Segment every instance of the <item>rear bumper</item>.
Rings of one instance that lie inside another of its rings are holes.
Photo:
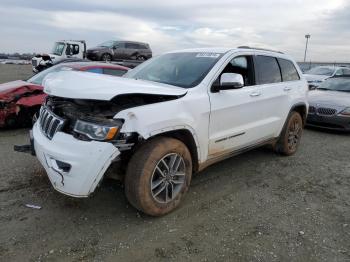
[[[75,197],[87,197],[93,192],[111,163],[120,153],[117,148],[110,143],[93,141],[81,141],[68,134],[61,132],[57,132],[51,140],[42,134],[39,126],[36,123],[33,128],[34,147],[37,158],[45,169],[50,180],[54,188],[58,191],[64,194]]]
[[[315,114],[309,114],[307,118],[307,126],[311,126],[318,127],[330,130],[343,131],[350,131],[350,117],[336,116],[322,116]]]

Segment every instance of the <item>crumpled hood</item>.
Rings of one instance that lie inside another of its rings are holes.
[[[20,97],[24,95],[33,93],[38,94],[42,94],[43,87],[38,85],[31,84],[31,83],[20,80],[16,81],[14,81],[3,84],[0,84],[0,100],[3,100],[9,102],[19,98]]]
[[[339,106],[350,107],[350,93],[334,91],[313,90],[309,92],[309,103],[312,104],[335,105]]]
[[[7,83],[1,84],[0,85],[0,94],[3,94],[13,90],[14,89],[28,85],[28,83],[22,80],[15,80],[17,81],[12,81]]]
[[[124,78],[93,73],[72,71],[62,71],[55,73],[51,73],[46,76],[43,82],[44,92],[50,95],[68,98],[79,99],[110,100],[118,95],[127,94],[140,94],[163,95],[168,95],[181,96],[186,94],[187,90],[183,88],[173,86],[154,82]]]
[[[305,77],[307,81],[323,81],[327,79],[328,78],[330,77],[326,75],[316,75],[304,74],[304,78]]]

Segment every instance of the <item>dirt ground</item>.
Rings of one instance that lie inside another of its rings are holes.
[[[3,65],[5,64],[0,64],[0,84],[15,80],[25,80],[29,78],[29,77],[33,75],[31,65],[21,65],[9,64]]]
[[[266,148],[261,148],[227,160],[210,167],[194,177],[190,190],[179,208],[169,215],[159,218],[148,217],[138,212],[128,204],[121,185],[113,181],[105,181],[93,196],[87,199],[73,199],[54,191],[38,161],[33,156],[14,152],[13,145],[27,143],[27,129],[0,131],[0,261],[328,261],[350,261],[350,163],[349,159],[350,145],[349,135],[325,132],[318,130],[305,130],[301,146],[297,154],[291,157],[281,157]],[[25,204],[41,205],[40,210],[28,208]]]

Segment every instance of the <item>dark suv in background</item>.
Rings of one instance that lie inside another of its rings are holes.
[[[91,60],[98,61],[104,61],[108,62],[114,60],[139,60],[141,61],[146,60],[152,57],[152,52],[150,48],[149,44],[140,42],[126,41],[107,41],[93,48],[87,50],[87,58]]]

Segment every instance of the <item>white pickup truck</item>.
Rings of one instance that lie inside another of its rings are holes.
[[[50,54],[45,54],[37,55],[32,58],[32,70],[36,73],[45,69],[51,66],[70,59],[86,59],[86,42],[83,40],[60,40],[62,41],[55,42],[52,50]]]
[[[120,78],[89,73],[69,71],[48,75],[44,82],[45,92],[49,95],[33,128],[32,133],[35,154],[45,169],[54,188],[64,194],[76,197],[86,197],[93,193],[111,164],[116,165],[124,176],[125,192],[128,199],[133,206],[146,213],[155,216],[166,214],[178,206],[189,187],[192,175],[211,164],[249,149],[269,144],[280,154],[291,155],[295,153],[299,144],[308,109],[307,97],[308,87],[297,64],[288,56],[279,52],[243,47],[234,49],[220,48],[196,49],[170,52],[149,60]]]

